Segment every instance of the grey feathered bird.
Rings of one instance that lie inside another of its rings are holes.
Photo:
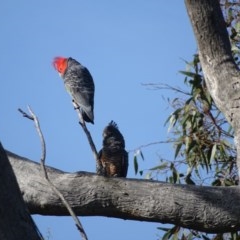
[[[94,112],[93,114],[94,106],[94,91],[95,89],[93,79],[90,73],[87,68],[82,65],[77,61],[71,57],[67,58],[63,57],[56,57],[53,61],[54,68],[58,71],[64,82],[66,88],[72,97],[74,101],[79,107],[83,117],[84,121],[94,123]]]

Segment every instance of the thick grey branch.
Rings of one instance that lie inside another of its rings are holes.
[[[12,168],[8,160],[8,158],[0,142],[0,239],[5,240],[14,240],[18,239],[27,240],[31,239],[34,240],[38,240],[43,239],[31,217],[30,213],[25,205],[22,197]]]
[[[68,173],[52,168],[48,168],[48,173],[50,178],[74,209],[75,213],[82,216],[103,216],[143,221],[167,223],[171,223],[185,227],[207,232],[227,232],[236,230],[240,230],[240,207],[238,203],[240,202],[240,191],[238,188],[206,187],[183,185],[176,185],[153,181],[116,178],[108,178],[87,172]],[[53,215],[60,216],[69,214],[62,202],[43,180],[39,164],[8,152],[8,156],[12,165],[26,203],[27,203],[32,214]]]

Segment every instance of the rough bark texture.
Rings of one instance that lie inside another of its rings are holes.
[[[6,154],[0,142],[0,205],[0,240],[15,240],[19,239],[24,240],[34,239],[39,240],[41,238],[28,210],[24,203],[22,196],[17,183],[15,175],[9,162]]]
[[[240,230],[240,207],[238,203],[240,202],[240,188],[206,187],[183,185],[176,185],[153,181],[128,179],[122,178],[108,178],[85,172],[71,173],[66,173],[53,168],[48,168],[48,173],[54,184],[63,194],[75,211],[76,215],[87,216],[103,216],[143,221],[169,223],[206,232],[227,232],[236,230]],[[25,201],[29,207],[31,214],[54,215],[69,215],[65,207],[44,180],[41,173],[39,164],[8,152],[8,156],[12,165]]]
[[[240,170],[240,92],[240,73],[233,59],[231,51],[231,47],[226,27],[220,6],[218,0],[185,0],[186,7],[190,18],[198,45],[201,64],[206,82],[211,95],[216,104],[223,113],[229,122],[233,127],[235,131],[235,139],[237,151],[238,152],[237,161],[239,172]]]

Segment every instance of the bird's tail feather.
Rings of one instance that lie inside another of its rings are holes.
[[[85,122],[89,122],[93,124],[94,124],[93,116],[91,116],[91,118],[85,113],[87,112],[82,111],[82,115]]]

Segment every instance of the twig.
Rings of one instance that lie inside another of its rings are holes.
[[[30,115],[20,109],[18,109],[23,115],[25,117],[31,120],[33,120],[37,131],[40,138],[41,145],[42,151],[40,162],[41,162],[41,168],[45,178],[49,185],[55,193],[61,200],[67,209],[74,220],[77,228],[79,230],[83,240],[87,240],[88,239],[85,231],[80,221],[67,201],[62,194],[54,185],[49,178],[47,172],[45,165],[46,153],[46,145],[44,137],[42,132],[41,129],[39,121],[37,117],[29,106],[28,105],[28,110],[30,113]]]
[[[184,95],[188,95],[190,96],[191,94],[177,87],[174,87],[170,85],[161,83],[143,83],[140,85],[150,87],[147,89],[152,90],[160,90],[158,89],[163,90],[169,90],[184,94]]]
[[[31,120],[34,120],[33,117],[32,117],[22,110],[23,109],[18,108],[18,110],[21,114],[22,112],[23,117],[25,117]]]
[[[162,144],[167,143],[173,143],[177,141],[170,140],[168,141],[158,141],[149,143],[144,145],[140,145],[140,146],[134,149],[128,150],[129,154],[131,152],[136,152],[136,151],[141,149],[144,148],[154,145]]]
[[[100,172],[101,172],[102,166],[98,158],[98,154],[94,143],[91,135],[88,129],[87,128],[87,127],[83,118],[82,115],[81,111],[74,101],[72,101],[74,108],[77,112],[79,120],[79,123],[83,129],[86,135],[91,149],[95,160],[96,162],[97,173]]]

